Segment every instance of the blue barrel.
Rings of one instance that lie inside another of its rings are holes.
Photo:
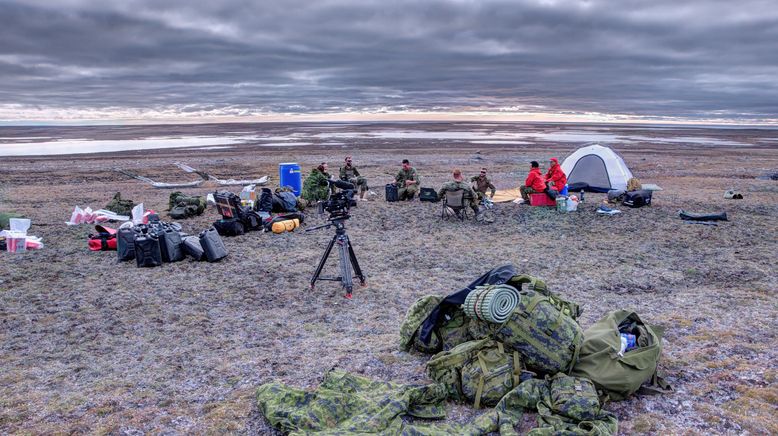
[[[280,186],[288,186],[292,188],[296,196],[300,196],[302,185],[302,177],[300,165],[296,163],[279,163],[279,172]]]

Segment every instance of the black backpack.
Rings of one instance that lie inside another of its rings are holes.
[[[385,195],[387,203],[388,202],[395,202],[399,201],[399,194],[397,186],[394,184],[387,184],[385,190],[386,190]]]
[[[419,200],[423,202],[435,202],[439,201],[437,193],[433,188],[420,188]]]
[[[243,235],[246,231],[244,224],[240,219],[236,218],[225,218],[216,221],[213,223],[213,227],[219,235],[224,236],[236,236]]]
[[[623,205],[633,208],[638,208],[644,206],[651,205],[652,191],[646,190],[639,190],[635,191],[629,191],[624,194],[624,198],[622,202]]]

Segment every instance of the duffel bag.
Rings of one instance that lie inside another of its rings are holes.
[[[571,375],[588,378],[612,400],[621,400],[638,391],[643,383],[649,381],[657,393],[673,389],[657,375],[657,366],[662,349],[661,336],[663,332],[661,328],[645,324],[636,313],[625,310],[617,310],[607,314],[584,332],[584,339],[579,356]],[[621,352],[621,333],[635,335],[635,347]]]

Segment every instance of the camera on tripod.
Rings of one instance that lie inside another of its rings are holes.
[[[342,190],[330,195],[328,199],[318,204],[318,213],[322,214],[326,211],[330,213],[330,218],[342,217],[349,218],[349,212],[351,207],[356,206],[356,200],[353,198],[355,187],[352,183],[340,180],[327,180],[327,185],[331,190],[333,186]]]
[[[335,234],[328,244],[310,281],[310,286],[312,290],[318,280],[335,281],[341,282],[342,287],[346,291],[345,298],[352,298],[353,282],[355,276],[363,287],[366,283],[365,277],[360,267],[350,240],[346,232],[345,221],[350,217],[349,212],[351,207],[356,205],[356,201],[353,199],[354,185],[348,182],[337,180],[333,181],[322,182],[321,186],[335,187],[341,189],[341,191],[331,194],[327,200],[319,203],[318,210],[320,215],[326,211],[330,213],[327,223],[316,227],[306,229],[307,232],[327,227],[335,227]],[[340,276],[321,276],[322,270],[333,248],[338,252],[339,270]]]

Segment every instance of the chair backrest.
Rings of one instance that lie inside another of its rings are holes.
[[[460,208],[464,206],[464,195],[465,191],[462,189],[455,190],[449,190],[445,191],[446,205],[453,208]]]

